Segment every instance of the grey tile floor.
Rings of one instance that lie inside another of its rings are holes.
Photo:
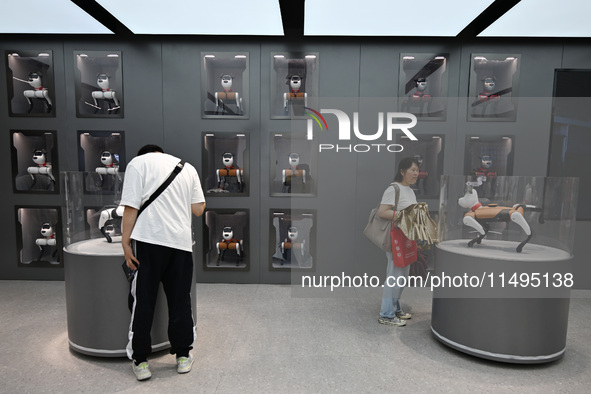
[[[515,365],[488,361],[460,353],[443,345],[430,332],[431,291],[423,288],[408,288],[403,295],[403,306],[414,315],[406,327],[398,328],[377,324],[377,317],[381,295],[377,289],[343,289],[335,296],[300,297],[288,285],[197,284],[197,339],[193,353],[197,357],[193,370],[184,376],[176,373],[173,357],[164,351],[154,354],[150,361],[153,377],[144,383],[136,381],[128,360],[123,358],[99,358],[82,355],[68,349],[64,282],[0,281],[0,393],[167,393],[171,392],[240,393],[392,392],[479,393],[591,393],[591,292],[574,292],[570,310],[567,351],[562,360],[542,365]]]

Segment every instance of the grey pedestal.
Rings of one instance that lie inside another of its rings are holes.
[[[487,241],[472,248],[467,247],[468,240],[444,241],[436,247],[436,262],[433,276],[439,278],[454,278],[444,287],[434,288],[431,327],[436,338],[445,344],[460,351],[483,358],[512,363],[543,363],[561,358],[565,353],[570,296],[570,288],[566,286],[555,287],[557,276],[571,272],[571,256],[560,250],[541,245],[526,245],[522,253],[515,253],[516,243],[505,241]],[[548,284],[543,276],[540,286],[534,287],[537,281],[524,287],[526,277],[531,279],[535,273],[542,274],[548,273]],[[517,273],[520,285],[516,286],[508,283],[513,273]],[[477,285],[476,276],[483,285]],[[461,284],[459,277],[464,278]]]
[[[130,288],[122,270],[123,256],[120,239],[116,237],[111,244],[104,239],[93,239],[72,244],[64,249],[64,261],[68,334],[70,347],[76,351],[88,355],[104,357],[125,357],[131,315],[128,305],[128,296]],[[153,352],[170,347],[167,334],[168,314],[165,295],[160,285],[151,334]],[[193,286],[191,292],[194,321],[196,322],[195,266],[193,272]]]

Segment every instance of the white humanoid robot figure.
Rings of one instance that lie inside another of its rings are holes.
[[[298,241],[299,231],[294,225],[288,228],[287,238],[284,241],[280,243],[281,252],[284,258],[284,261],[290,261],[289,251],[298,252],[303,257],[306,251],[306,247],[305,240]],[[283,265],[283,262],[280,264]]]
[[[225,191],[230,192],[234,191],[237,192],[242,192],[244,184],[243,183],[243,170],[236,166],[234,166],[234,154],[227,152],[222,154],[222,160],[224,167],[223,169],[217,169],[216,172],[217,187]],[[236,180],[238,185],[236,190],[228,190],[233,188],[229,181],[233,176]]]
[[[121,221],[125,208],[122,206],[113,207],[104,209],[100,212],[98,227],[101,232],[105,237],[108,243],[112,243],[112,238],[115,233],[115,229],[111,221],[117,220]]]
[[[35,150],[33,153],[33,161],[37,166],[32,166],[27,168],[27,172],[30,174],[35,182],[35,175],[47,175],[55,183],[55,179],[52,173],[52,164],[47,162],[46,157],[44,150]]]
[[[39,247],[40,251],[38,258],[40,262],[45,252],[46,247],[55,247],[57,244],[55,236],[55,232],[53,226],[49,223],[43,223],[41,228],[41,232],[42,238],[36,238],[36,245]],[[57,253],[57,248],[53,251],[52,257],[55,257]]]
[[[486,206],[482,206],[478,199],[478,195],[475,189],[469,187],[464,196],[458,200],[458,204],[463,208],[470,209],[463,217],[463,223],[477,231],[479,235],[468,243],[468,247],[472,247],[475,243],[480,244],[482,240],[487,234],[489,230],[489,223],[502,222],[513,222],[519,225],[523,230],[528,237],[517,246],[516,251],[521,252],[524,245],[532,238],[532,232],[530,227],[523,215],[526,208],[536,208],[532,206],[521,204],[516,204],[511,207],[499,206],[496,204],[489,204]]]
[[[103,108],[99,105],[99,100],[106,100],[108,107],[107,111],[110,113],[116,113],[120,108],[120,104],[118,100],[116,95],[116,91],[110,89],[110,77],[104,73],[100,73],[97,77],[97,84],[101,90],[92,92],[92,96],[94,104],[86,102],[84,103],[86,104],[94,108],[95,108],[95,113]]]
[[[290,90],[288,93],[284,93],[284,98],[283,102],[284,108],[284,112],[286,115],[289,114],[289,103],[295,104],[303,101],[303,107],[307,106],[307,93],[301,92],[302,84],[302,80],[301,76],[297,75],[292,75],[289,79],[289,84]]]
[[[236,260],[236,266],[239,266],[240,260],[242,256],[243,252],[243,240],[241,240],[234,238],[234,233],[232,227],[227,226],[222,229],[222,240],[216,243],[216,247],[218,255],[217,266],[219,266],[220,262],[224,260],[225,254],[228,249],[235,250],[237,255]]]
[[[42,86],[42,74],[37,72],[31,72],[28,76],[28,80],[24,80],[14,77],[13,78],[21,82],[28,83],[34,90],[25,90],[23,93],[28,102],[29,106],[27,113],[30,113],[32,110],[34,105],[31,99],[39,99],[44,101],[46,108],[47,113],[51,112],[52,106],[52,102],[49,96],[48,90]]]
[[[242,98],[240,98],[239,93],[232,91],[233,82],[233,78],[230,74],[225,74],[221,76],[221,84],[224,92],[215,92],[216,115],[219,114],[225,114],[227,110],[226,105],[225,107],[226,101],[224,100],[230,100],[234,101],[237,108],[237,115],[242,115]]]
[[[293,153],[293,152],[289,154],[288,159],[290,168],[282,170],[282,182],[285,187],[287,192],[290,193],[291,191],[292,180],[294,177],[301,178],[303,184],[306,185],[306,178],[307,174],[305,169],[299,168],[300,162],[300,157],[298,153]]]
[[[105,167],[97,167],[95,171],[99,174],[101,181],[104,181],[102,175],[116,175],[118,179],[120,179],[119,172],[119,166],[114,160],[114,155],[109,151],[102,151],[101,154],[101,162]]]

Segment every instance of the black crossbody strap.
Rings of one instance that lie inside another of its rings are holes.
[[[181,160],[175,167],[173,171],[166,180],[150,197],[142,206],[138,212],[138,217],[167,187],[171,184],[174,179],[181,171],[184,167],[185,161]]]

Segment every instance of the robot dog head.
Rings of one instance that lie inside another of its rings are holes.
[[[481,158],[481,164],[482,168],[487,169],[491,167],[493,163],[492,156],[490,155],[483,155]]]
[[[39,164],[37,165],[42,165],[46,163],[46,159],[45,152],[42,150],[35,150],[33,153],[33,159],[34,163]]]
[[[493,77],[485,77],[483,80],[484,89],[487,91],[492,91],[495,87],[496,83],[496,79]]]
[[[227,226],[223,228],[222,232],[222,236],[225,241],[230,241],[233,237],[234,233],[232,228],[228,226]]]
[[[224,153],[223,153],[222,157],[223,165],[226,167],[230,167],[232,166],[234,162],[234,158],[232,153],[226,153],[228,152]]]
[[[297,90],[301,89],[302,79],[299,75],[293,75],[290,77],[289,84],[292,90]]]
[[[232,76],[228,74],[225,74],[221,76],[221,84],[225,91],[232,89],[233,79],[233,77]]]
[[[112,165],[113,163],[113,155],[108,151],[103,151],[101,154],[101,161],[103,165],[108,166]]]
[[[97,85],[103,90],[109,90],[110,80],[109,76],[108,75],[104,73],[100,73],[97,77]]]
[[[413,158],[418,162],[419,168],[422,165],[423,161],[423,160],[422,156],[417,154],[418,155],[414,155]]]
[[[33,87],[37,89],[41,88],[42,86],[42,77],[41,73],[36,72],[32,72],[28,74],[28,83]]]
[[[54,231],[53,228],[50,223],[44,223],[43,225],[42,223],[41,233],[44,237],[49,238],[53,236],[54,235]]]
[[[426,78],[421,78],[423,77],[415,79],[416,89],[418,91],[423,91],[426,89],[427,85],[427,83]]]
[[[298,237],[298,230],[297,228],[292,226],[293,227],[289,227],[288,232],[288,237],[291,241],[295,241]]]
[[[298,166],[300,162],[300,157],[298,153],[290,153],[288,157],[290,167],[294,168]]]

